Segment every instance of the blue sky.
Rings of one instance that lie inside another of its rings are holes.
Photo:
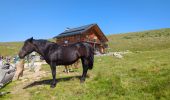
[[[93,23],[97,23],[102,30],[106,35],[118,33],[129,32],[148,30],[153,29],[166,28],[170,28],[170,0],[0,0],[0,42],[13,41],[23,41],[30,37],[46,39],[51,38],[55,36],[64,31],[67,26],[71,28],[79,26]]]

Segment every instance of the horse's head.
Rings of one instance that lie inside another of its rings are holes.
[[[24,44],[19,53],[20,54],[18,54],[21,59],[22,59],[27,55],[34,51],[35,47],[34,49],[33,40],[34,40],[33,37],[28,39],[24,42]]]

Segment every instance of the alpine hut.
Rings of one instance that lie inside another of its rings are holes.
[[[57,44],[63,45],[67,45],[72,44],[78,42],[87,42],[91,44],[94,48],[95,51],[99,51],[100,53],[104,53],[106,52],[105,48],[106,49],[108,45],[107,44],[108,40],[107,38],[101,30],[97,24],[91,24],[87,25],[75,28],[66,28],[68,29],[58,35],[54,37],[55,40]]]

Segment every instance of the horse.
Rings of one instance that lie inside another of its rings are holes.
[[[56,79],[56,66],[61,65],[70,65],[74,63],[79,59],[81,59],[83,70],[82,77],[81,75],[80,81],[81,83],[85,82],[85,80],[88,69],[92,69],[93,68],[94,58],[94,50],[92,46],[88,43],[84,42],[80,42],[72,44],[68,46],[65,46],[59,45],[56,43],[41,39],[33,39],[33,37],[26,40],[25,41],[23,46],[21,49],[18,54],[20,58],[21,59],[22,59],[27,55],[34,51],[41,55],[44,59],[50,66],[52,74],[52,79],[53,77],[50,87],[52,88],[56,87],[57,80]]]

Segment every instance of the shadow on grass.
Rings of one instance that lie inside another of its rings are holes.
[[[50,85],[52,81],[52,79],[48,79],[46,80],[36,81],[28,85],[23,88],[24,89],[30,88],[38,85]],[[71,76],[69,77],[59,78],[57,79],[57,83],[60,82],[64,81],[68,81],[75,78],[79,79],[82,77],[80,76]]]

